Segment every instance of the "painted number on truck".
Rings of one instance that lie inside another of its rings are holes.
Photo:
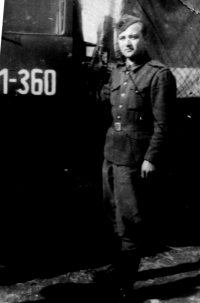
[[[53,96],[56,92],[56,71],[51,69],[45,70],[44,71],[40,69],[34,68],[36,69],[32,69],[29,73],[29,71],[25,69],[21,69],[18,73],[18,74],[17,78],[10,78],[9,75],[9,70],[7,69],[2,69],[0,72],[0,77],[3,77],[3,94],[8,94],[9,90],[9,83],[20,83],[20,88],[16,89],[16,92],[23,95],[30,93],[34,95],[40,95],[44,94],[48,96]]]

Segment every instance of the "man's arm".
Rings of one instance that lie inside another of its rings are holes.
[[[149,172],[154,171],[156,166],[161,160],[165,162],[166,158],[163,158],[165,153],[163,152],[169,143],[169,139],[172,128],[173,122],[173,106],[175,106],[176,92],[176,83],[175,79],[170,70],[166,68],[161,68],[154,77],[151,88],[151,101],[153,117],[154,120],[153,131],[149,146],[144,158],[144,162],[142,165],[141,172],[143,176],[148,175]]]

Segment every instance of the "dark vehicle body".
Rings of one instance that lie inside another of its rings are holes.
[[[29,1],[21,0],[7,0],[5,4],[0,65],[0,81],[1,145],[1,224],[1,239],[2,247],[0,256],[3,263],[12,264],[27,263],[33,267],[37,264],[46,263],[49,257],[55,256],[56,260],[70,251],[71,241],[75,235],[71,230],[76,229],[72,226],[74,223],[73,188],[70,184],[65,170],[76,162],[76,140],[80,125],[74,121],[78,118],[77,90],[80,92],[79,73],[84,55],[84,45],[80,25],[80,10],[78,1],[68,0],[33,0]]]
[[[53,166],[53,159],[50,155],[56,140],[61,119],[57,116],[58,112],[65,102],[67,97],[69,103],[70,94],[66,91],[71,87],[70,82],[72,76],[70,72],[72,64],[73,41],[72,32],[72,21],[73,1],[6,1],[5,5],[3,29],[2,46],[0,62],[0,85],[1,103],[3,118],[3,127],[5,127],[5,145],[4,163],[9,166],[16,167],[17,163],[21,162],[20,166],[29,166],[41,165],[50,160]],[[13,142],[10,147],[9,142]],[[27,165],[26,158],[29,164]]]

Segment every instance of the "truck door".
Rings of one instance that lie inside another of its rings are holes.
[[[5,0],[3,30],[0,63],[0,83],[1,147],[1,212],[4,218],[1,222],[1,226],[4,230],[3,236],[4,248],[9,243],[19,245],[18,241],[29,249],[33,248],[32,241],[42,239],[41,230],[48,229],[47,238],[52,235],[51,231],[55,228],[55,217],[62,223],[61,213],[64,217],[64,207],[61,203],[61,181],[62,176],[61,168],[65,167],[69,158],[68,153],[70,149],[70,130],[73,121],[70,117],[71,95],[73,85],[72,76],[73,49],[72,28],[72,19],[73,4],[71,0]],[[29,237],[25,239],[25,231],[29,232]]]

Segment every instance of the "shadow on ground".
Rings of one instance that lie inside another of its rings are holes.
[[[111,284],[106,286],[102,284],[98,285],[92,284],[59,284],[46,287],[41,291],[41,295],[45,298],[45,302],[59,302],[63,301],[70,302],[112,302],[115,298],[116,293]],[[198,288],[200,281],[200,274],[196,277],[183,279],[183,280],[165,284],[166,285],[161,285],[145,287],[135,290],[135,295],[138,303],[143,302],[147,300],[156,298],[162,300],[168,300],[176,298],[185,298],[189,296],[193,296],[197,295],[200,290]]]
[[[198,294],[200,291],[199,287],[200,283],[200,275],[197,275],[199,276],[188,278],[182,279],[178,281],[173,282],[169,282],[165,284],[161,285],[156,285],[143,288],[139,289],[135,291],[138,302],[145,302],[145,300],[150,299],[154,299],[154,298],[162,300],[168,300],[178,298],[186,298],[190,296],[194,296]]]

